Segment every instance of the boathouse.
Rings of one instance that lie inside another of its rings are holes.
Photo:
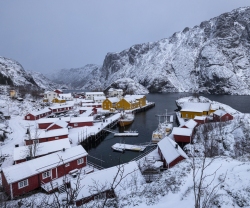
[[[45,117],[51,114],[51,110],[47,108],[37,111],[33,111],[27,114],[24,119],[27,120],[37,120],[41,118]]]
[[[120,99],[116,97],[111,97],[107,98],[103,101],[102,106],[103,110],[110,110],[112,108],[116,108],[116,104],[118,103]]]
[[[223,110],[219,109],[220,110],[216,110],[213,114],[213,121],[216,122],[224,122],[226,121],[233,120],[233,116],[232,115],[228,113]]]
[[[14,163],[17,164],[27,161],[31,159],[30,152],[31,150],[34,158],[35,158],[47,155],[55,152],[60,151],[64,148],[66,149],[71,148],[71,146],[68,138],[64,139],[62,139],[49,142],[45,142],[40,144],[37,144],[37,146],[31,145],[16,147],[14,148],[13,157]]]
[[[173,137],[174,135],[175,142],[179,142],[190,143],[192,140],[193,129],[184,128],[174,127],[172,131]]]
[[[181,116],[182,118],[187,119],[192,119],[196,116],[204,116],[209,115],[210,111],[210,103],[199,103],[185,102],[183,105],[182,109],[180,110]]]
[[[73,128],[88,126],[93,126],[93,116],[89,117],[72,117],[70,121],[69,126]]]
[[[18,196],[25,194],[38,188],[43,186],[41,185],[48,183],[56,179],[64,176],[73,170],[82,168],[86,166],[87,160],[87,153],[82,146],[79,145],[68,149],[64,149],[58,152],[54,153],[25,162],[15,165],[3,168],[1,173],[2,179],[2,183],[4,190],[8,196],[12,199]]]
[[[170,138],[169,137],[165,137],[157,144],[158,146],[158,152],[160,156],[163,163],[163,167],[166,168],[170,168],[177,164],[179,162],[183,160],[183,159],[187,159],[188,157],[184,151],[179,147],[179,145]]]
[[[68,123],[65,121],[60,119],[56,121],[50,125],[46,128],[47,131],[52,130],[66,128],[68,127]]]
[[[57,129],[48,131],[46,130],[42,130],[38,129],[30,132],[30,139],[28,135],[26,139],[24,139],[25,145],[31,145],[35,142],[41,143],[46,142],[48,142],[56,140],[68,138],[68,128],[63,128],[61,129]]]
[[[105,197],[110,198],[114,198],[118,193],[124,189],[124,187],[128,187],[130,183],[129,182],[136,178],[137,182],[140,183],[145,181],[136,162],[135,161],[101,170],[90,174],[85,175],[85,177],[80,180],[80,184],[75,183],[77,179],[72,179],[70,182],[72,188],[74,189],[78,185],[82,187],[79,192],[75,200],[76,206],[80,206],[91,201],[96,199],[100,199]],[[90,192],[88,187],[94,187],[96,183],[97,183],[101,190],[94,190]],[[112,186],[113,181],[117,185]]]

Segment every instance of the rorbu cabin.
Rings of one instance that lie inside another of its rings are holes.
[[[75,203],[77,207],[81,206],[93,200],[97,199],[101,199],[106,197],[109,198],[115,198],[124,187],[128,186],[128,182],[129,182],[136,178],[137,182],[140,183],[145,181],[137,164],[135,161],[101,170],[90,174],[85,175],[77,184],[76,179],[71,179],[70,184],[73,189],[77,186],[82,187],[79,192],[75,200]],[[94,190],[91,192],[89,191],[89,187],[94,187],[96,183],[104,188],[100,190]],[[117,186],[112,187],[113,180]],[[123,181],[122,177],[126,176]],[[120,173],[118,171],[120,167]]]
[[[199,124],[197,122],[192,119],[191,119],[187,121],[182,125],[180,127],[182,128],[186,128],[193,129]]]
[[[22,195],[44,186],[54,180],[62,177],[66,175],[71,171],[76,169],[80,169],[86,166],[87,162],[87,153],[82,146],[79,145],[68,149],[63,149],[60,151],[45,156],[30,160],[29,161],[3,168],[1,173],[2,179],[2,185],[5,192],[11,199],[15,198]],[[58,188],[55,183],[54,189]]]
[[[93,116],[89,117],[72,117],[70,121],[69,126],[73,128],[88,126],[93,126],[93,120],[94,122]]]
[[[195,116],[194,119],[195,123],[196,121],[198,125],[207,123],[208,121],[207,116]]]
[[[103,110],[110,110],[112,108],[116,108],[116,104],[118,103],[120,99],[116,97],[111,97],[107,98],[103,101],[102,106]]]
[[[40,144],[37,144],[37,146],[31,145],[15,147],[14,149],[13,156],[14,163],[17,164],[27,161],[31,159],[30,150],[32,150],[32,154],[35,154],[31,157],[35,158],[47,155],[55,152],[60,151],[64,148],[66,149],[71,148],[71,146],[68,138],[64,139],[62,139],[49,142],[45,142]]]
[[[95,107],[80,107],[79,110],[79,114],[83,114],[80,116],[87,116],[85,117],[89,116],[92,116],[96,114],[97,114],[97,108]]]
[[[71,122],[70,121],[70,117],[64,117],[60,118],[49,118],[39,119],[37,122],[39,130],[40,129],[46,129],[51,125],[54,123],[58,122],[60,120],[65,121],[67,123]],[[62,123],[58,124],[60,123],[55,124],[58,125],[62,125]]]
[[[68,127],[68,123],[65,121],[60,119],[56,121],[50,125],[46,128],[47,131],[51,130],[60,129],[67,128]]]
[[[181,149],[177,143],[170,138],[169,137],[165,137],[157,144],[158,146],[158,152],[161,158],[161,160],[163,163],[163,167],[168,169],[172,167],[184,159],[187,159],[188,157],[185,152]]]
[[[54,113],[59,113],[66,112],[72,110],[73,110],[73,105],[57,105],[55,106],[49,107],[50,110]]]
[[[33,111],[27,114],[24,119],[27,120],[37,120],[41,118],[43,118],[51,114],[51,110],[47,108],[37,111]]]
[[[196,116],[206,116],[210,114],[210,103],[196,103],[186,102],[185,104],[184,102],[182,109],[180,110],[181,116],[184,119],[192,119]]]
[[[228,113],[223,110],[219,109],[220,110],[216,110],[213,114],[213,121],[216,122],[224,122],[226,121],[233,120],[233,116],[232,115]]]
[[[175,142],[178,142],[191,143],[192,139],[193,129],[184,128],[174,127],[172,131],[173,136],[175,140]]]

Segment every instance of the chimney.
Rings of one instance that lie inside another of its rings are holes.
[[[63,148],[62,151],[65,152],[65,148]]]
[[[178,144],[175,144],[175,148],[178,149]]]
[[[15,147],[19,147],[19,144],[15,144]]]

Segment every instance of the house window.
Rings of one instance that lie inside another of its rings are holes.
[[[74,123],[74,126],[78,126],[78,123]]]
[[[66,163],[65,166],[65,167],[69,167],[70,165],[70,163]]]
[[[43,173],[42,172],[42,177],[43,179],[47,178],[51,176],[51,171],[49,171],[51,170],[47,171]]]
[[[25,179],[25,180],[18,182],[18,188],[20,189],[25,187],[29,185],[28,183],[28,179]]]
[[[30,119],[30,116],[27,116],[27,119]]]
[[[55,139],[59,139],[59,137],[55,137]]]
[[[83,158],[81,158],[77,160],[77,165],[79,165],[83,163],[83,161],[84,163]]]
[[[186,114],[186,118],[188,118],[188,114]]]

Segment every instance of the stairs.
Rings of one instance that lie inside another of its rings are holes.
[[[60,193],[64,193],[66,190],[66,184],[62,184],[62,185],[58,187],[59,194]]]

